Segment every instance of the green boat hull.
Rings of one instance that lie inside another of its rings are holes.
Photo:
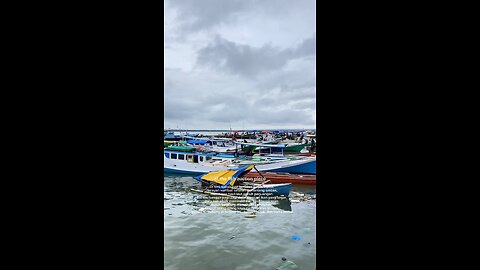
[[[195,151],[195,147],[183,146],[177,146],[171,145],[166,148],[169,150],[185,152],[191,152]]]
[[[284,152],[285,153],[300,153],[301,150],[305,148],[305,146],[309,146],[312,144],[300,144],[298,145],[294,145],[285,147]]]
[[[164,147],[169,147],[171,145],[175,144],[175,142],[170,142],[164,141]]]

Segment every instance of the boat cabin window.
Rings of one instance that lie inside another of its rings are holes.
[[[194,155],[193,159],[194,157],[194,163],[198,163],[198,155]]]
[[[212,159],[212,157],[211,156],[207,156],[206,159],[207,161]]]
[[[192,154],[188,154],[186,155],[187,159],[187,162],[193,163],[194,161],[194,155]]]
[[[165,157],[168,158],[170,158],[170,153],[165,153]]]
[[[171,159],[177,159],[177,154],[173,153],[171,155]]]
[[[179,154],[178,157],[179,160],[184,160],[185,159],[185,155],[183,154]]]
[[[204,157],[202,156],[198,157],[200,158],[200,162],[203,162],[204,161]]]

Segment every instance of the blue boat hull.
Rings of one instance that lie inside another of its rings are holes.
[[[268,172],[285,172],[290,173],[309,174],[316,174],[316,160],[314,160],[314,161],[307,163],[295,166],[284,168],[276,169],[272,170],[268,170]]]
[[[316,160],[312,160],[311,162],[306,163],[282,168],[266,170],[262,170],[260,171],[271,172],[283,172],[292,173],[307,174],[311,174],[315,175],[316,173]],[[164,168],[164,172],[182,174],[199,175],[205,173],[199,172],[195,172],[184,170],[175,169],[169,168]]]

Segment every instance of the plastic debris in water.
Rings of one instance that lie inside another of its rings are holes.
[[[274,269],[279,270],[291,270],[298,269],[298,267],[295,263],[291,261],[287,261],[285,257],[282,258],[283,264],[278,267]]]
[[[294,240],[299,240],[302,238],[299,236],[292,236],[291,239]]]

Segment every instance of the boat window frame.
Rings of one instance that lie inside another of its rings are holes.
[[[170,153],[164,153],[165,157],[166,158],[170,159]]]
[[[177,153],[171,153],[171,158],[169,159],[177,159],[178,157]]]
[[[185,160],[185,154],[178,154],[178,160]],[[181,157],[182,155],[182,159]]]

